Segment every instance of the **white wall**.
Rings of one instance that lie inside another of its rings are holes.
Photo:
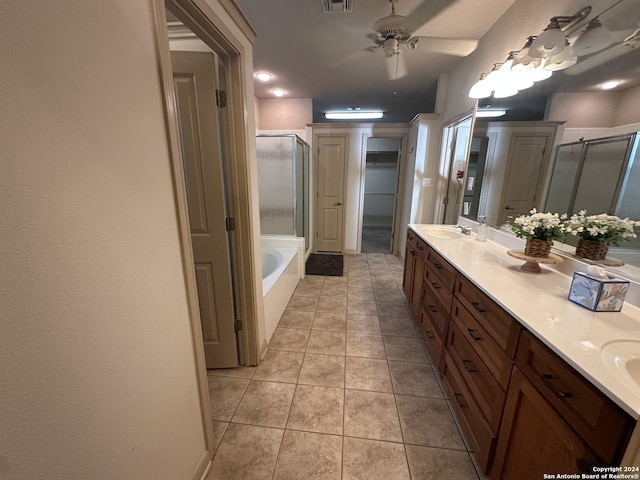
[[[0,250],[2,269],[0,281],[0,478],[13,480],[86,479],[190,479],[205,450],[179,243],[150,2],[44,2],[34,1],[4,2],[0,40],[3,47],[3,67],[0,72],[0,144],[2,148],[2,171],[0,175]]]
[[[308,98],[293,99],[282,98],[278,99],[262,99],[258,100],[259,108],[259,125],[261,130],[295,130],[297,131],[304,130],[306,125],[312,122],[312,100]]]

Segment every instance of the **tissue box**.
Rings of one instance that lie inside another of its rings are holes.
[[[607,280],[591,276],[581,272],[575,272],[573,278],[568,297],[569,300],[593,311],[600,312],[616,312],[620,311],[623,305],[626,294],[629,288],[629,281],[625,280],[609,275]]]

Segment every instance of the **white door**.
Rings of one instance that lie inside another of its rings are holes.
[[[346,160],[346,136],[341,136],[318,136],[317,159],[318,168],[317,173],[316,244],[315,250],[319,252],[342,253],[343,245],[344,188],[344,172]]]
[[[500,210],[501,214],[498,220],[498,225],[506,223],[508,216],[516,217],[528,213],[536,204],[538,193],[540,189],[541,173],[544,163],[545,150],[549,139],[547,135],[531,136],[513,134],[511,145],[508,168],[503,189],[502,205]]]
[[[213,53],[199,52],[171,52],[171,56],[177,103],[177,110],[184,170],[200,312],[206,363],[207,368],[236,367],[238,359],[228,237],[226,227],[225,191],[219,118],[216,103],[216,58]]]

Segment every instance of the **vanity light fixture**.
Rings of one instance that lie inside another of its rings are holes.
[[[576,64],[577,60],[577,55],[574,54],[573,49],[569,43],[567,39],[563,50],[558,54],[551,57],[546,61],[543,68],[548,71],[558,71],[563,70],[572,66]]]
[[[599,85],[599,88],[604,90],[608,90],[613,89],[622,84],[622,81],[616,80],[615,81],[611,81],[605,82]]]
[[[267,82],[273,78],[273,75],[267,72],[259,72],[255,74],[255,77],[259,80],[263,82]]]
[[[566,35],[564,31],[587,17],[591,11],[591,7],[587,6],[571,16],[560,16],[552,17],[549,24],[541,34],[536,37],[528,51],[528,55],[534,58],[548,58],[559,53],[564,49],[566,42]]]
[[[535,58],[529,55],[529,50],[533,42],[537,38],[534,36],[529,36],[522,49],[515,55],[514,60],[511,66],[511,70],[519,72],[524,71],[531,70],[540,66],[542,59],[540,58]]]
[[[283,97],[286,93],[286,91],[280,88],[274,88],[276,89],[272,89],[271,92],[274,96],[279,97]]]
[[[379,119],[383,117],[383,112],[379,111],[364,112],[362,111],[337,111],[333,112],[325,112],[325,119],[349,119],[353,120],[358,119]]]
[[[479,80],[472,86],[468,94],[469,98],[477,99],[484,98],[491,96],[492,92],[492,88],[490,86],[488,81],[485,81],[487,75],[486,73],[482,73]]]

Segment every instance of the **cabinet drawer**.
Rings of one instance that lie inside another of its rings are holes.
[[[453,298],[453,294],[450,288],[448,288],[434,272],[427,263],[424,272],[424,277],[425,289],[428,288],[435,297],[445,309],[446,312],[449,312],[451,308]]]
[[[445,361],[443,371],[443,383],[451,400],[451,405],[470,445],[472,450],[475,454],[479,464],[485,473],[489,471],[495,448],[496,436],[482,415],[470,392],[466,389],[462,378],[450,355],[445,350]]]
[[[409,229],[407,231],[407,235],[406,244],[410,246],[411,249],[415,249],[418,236],[417,235],[413,230]]]
[[[505,392],[467,340],[467,336],[459,328],[457,324],[453,324],[450,328],[447,343],[447,349],[463,378],[467,386],[494,432],[498,432],[505,396]]]
[[[453,303],[451,317],[452,321],[467,337],[470,345],[486,366],[488,371],[492,374],[504,391],[506,391],[513,362],[500,346],[480,323],[476,319],[462,304],[456,297]]]
[[[507,354],[514,359],[520,327],[513,321],[512,317],[463,275],[458,275],[455,287],[455,295],[474,317],[480,323],[484,326],[486,330]]]
[[[450,321],[449,310],[444,308],[431,289],[425,286],[423,289],[422,308],[430,318],[431,322],[432,323],[436,334],[438,334],[442,343],[445,342]]]
[[[438,370],[441,371],[443,366],[444,341],[440,337],[437,330],[428,314],[423,309],[421,312],[420,319],[421,333],[426,343],[432,358],[438,367]]]
[[[425,258],[427,251],[427,245],[425,241],[418,237],[416,239],[416,252],[419,257],[423,259]]]
[[[628,440],[635,422],[630,417],[580,374],[528,332],[523,332],[519,343],[516,364],[527,378],[554,407],[596,453],[608,464],[618,465],[622,456],[622,451]]]
[[[428,248],[425,260],[426,265],[432,269],[436,276],[440,278],[440,281],[448,291],[452,291],[455,283],[456,271],[454,267],[450,264],[432,248]]]

